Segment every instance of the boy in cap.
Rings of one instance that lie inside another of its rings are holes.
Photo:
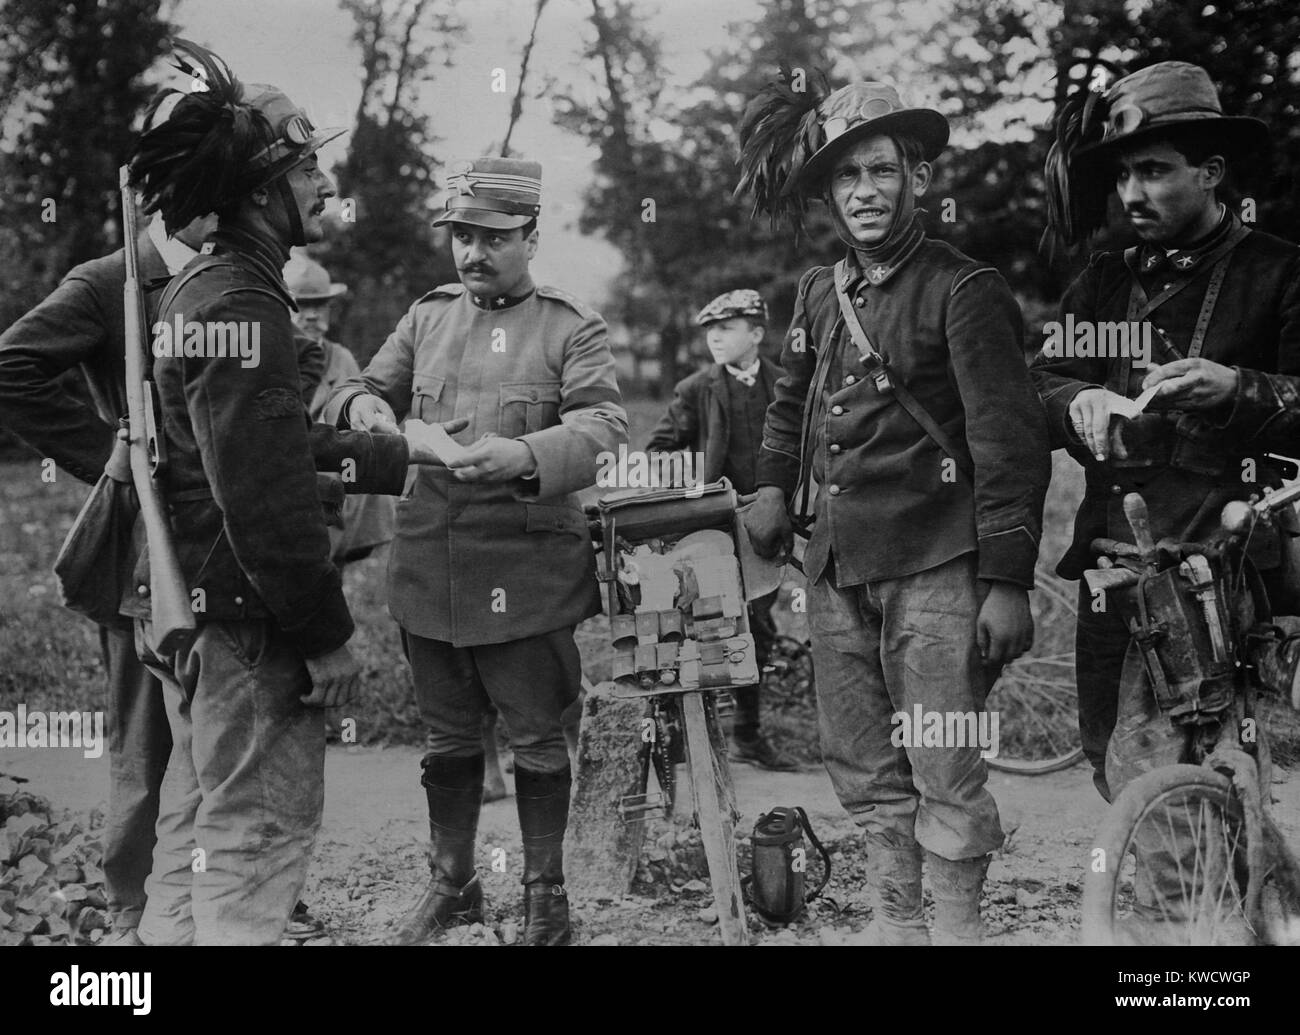
[[[816,478],[815,520],[805,559],[823,757],[840,801],[866,831],[873,918],[863,940],[878,944],[927,944],[922,911],[922,850],[934,905],[935,940],[944,944],[980,941],[979,897],[990,855],[1004,839],[979,746],[966,742],[926,747],[919,737],[898,739],[900,714],[972,715],[982,709],[991,674],[1029,647],[1033,631],[1026,591],[1032,587],[1049,466],[1043,415],[1024,366],[1020,308],[998,272],[925,235],[914,206],[930,185],[931,163],[947,144],[948,124],[938,111],[906,107],[892,86],[868,81],[828,94],[776,84],[750,104],[742,122],[742,190],[754,190],[759,208],[798,215],[811,198],[825,201],[847,254],[835,267],[817,267],[802,277],[758,462],[758,498],[745,521],[757,553],[770,557],[791,547],[789,508],[801,479]]]
[[[431,832],[430,883],[395,935],[398,943],[418,943],[448,924],[481,921],[484,901],[473,858],[484,781],[483,720],[490,704],[505,718],[514,752],[516,796],[524,852],[525,944],[565,944],[571,939],[562,854],[572,777],[562,718],[580,693],[581,674],[573,627],[601,610],[589,529],[576,492],[596,482],[599,455],[626,442],[627,426],[603,319],[564,292],[534,284],[528,269],[538,243],[542,167],[531,160],[486,157],[454,165],[445,208],[434,224],[449,227],[460,283],[437,287],[414,303],[359,378],[346,383],[331,400],[326,417],[354,428],[394,428],[407,415],[436,422],[463,415],[470,425],[447,452],[447,469],[429,468],[412,479],[398,505],[397,527],[389,561],[389,610],[398,621],[427,735],[422,774]]]
[[[197,628],[178,648],[163,648],[149,618],[147,555],[136,569],[138,588],[122,609],[136,618],[136,648],[162,682],[174,746],[162,787],[152,872],[138,937],[147,944],[276,944],[304,881],[323,803],[324,729],[320,707],[345,703],[355,692],[360,669],[345,645],[354,628],[330,554],[315,469],[339,471],[350,460],[357,491],[398,492],[409,461],[430,461],[433,455],[401,438],[351,434],[309,423],[303,403],[299,350],[288,314],[293,304],[280,275],[291,247],[320,239],[322,210],[334,187],[317,165],[315,151],[336,133],[316,132],[303,111],[273,86],[243,86],[215,54],[177,39],[178,66],[202,86],[161,92],[151,112],[169,111],[141,136],[131,161],[131,183],[142,191],[146,212],[160,212],[167,228],[187,225],[198,214],[215,213],[221,223],[204,252],[167,286],[154,325],[154,371],[168,462],[159,479],[180,566],[190,590]],[[252,355],[232,346],[232,336],[258,345]],[[184,328],[173,349],[166,335],[172,326]]]
[[[690,451],[703,454],[703,470],[694,473],[703,485],[727,477],[738,494],[747,496],[754,492],[758,451],[761,444],[764,416],[781,368],[759,354],[768,321],[767,307],[758,292],[746,288],[721,294],[702,309],[694,322],[705,330],[705,339],[714,363],[677,383],[669,409],[652,433],[646,449],[653,452]],[[771,745],[760,729],[760,687],[756,685],[735,691],[736,712],[732,735],[732,758],[775,771],[797,770],[795,761]],[[760,673],[766,663],[776,634],[771,611],[777,595],[775,591],[747,605]]]
[[[1110,801],[1133,771],[1117,756],[1108,778],[1107,753],[1124,685],[1145,685],[1136,670],[1124,677],[1130,633],[1114,610],[1095,611],[1081,574],[1094,564],[1089,543],[1100,536],[1128,541],[1132,535],[1121,504],[1128,492],[1140,492],[1148,504],[1152,537],[1195,542],[1215,530],[1223,503],[1280,483],[1281,468],[1270,452],[1295,454],[1300,435],[1300,247],[1248,227],[1219,198],[1229,168],[1261,153],[1268,144],[1268,127],[1257,119],[1224,116],[1214,85],[1202,67],[1168,60],[1124,76],[1084,109],[1087,92],[1075,94],[1058,117],[1073,133],[1049,160],[1048,182],[1056,185],[1053,226],[1073,245],[1105,224],[1108,195],[1113,188],[1140,243],[1122,251],[1096,253],[1062,298],[1061,318],[1083,323],[1149,321],[1155,328],[1150,366],[1121,355],[1086,358],[1039,353],[1030,372],[1047,409],[1051,446],[1066,449],[1085,468],[1086,490],[1075,520],[1074,539],[1056,571],[1080,582],[1076,651],[1080,730],[1097,788]],[[1295,610],[1295,514],[1283,511],[1284,535],[1253,535],[1248,552],[1264,578],[1275,610]],[[1269,645],[1263,663],[1284,691],[1294,686],[1300,643]],[[1145,410],[1130,421],[1113,416],[1117,406],[1152,388],[1159,390]],[[1178,761],[1184,743],[1179,737],[1163,744],[1167,762]]]

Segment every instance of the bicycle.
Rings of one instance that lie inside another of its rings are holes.
[[[698,488],[612,493],[587,510],[589,527],[600,556],[597,575],[604,586],[614,658],[612,669],[613,696],[646,700],[637,739],[639,776],[616,806],[622,822],[636,825],[655,813],[671,818],[678,792],[676,766],[685,763],[692,788],[694,818],[701,834],[723,944],[744,946],[749,940],[734,839],[738,810],[728,762],[727,740],[719,716],[721,698],[731,689],[758,683],[760,675],[745,605],[745,585],[735,538],[744,534],[736,514],[737,496],[725,481]],[[652,772],[659,790],[649,790]]]
[[[1090,590],[1106,592],[1134,632],[1130,650],[1140,655],[1146,684],[1171,727],[1162,729],[1185,760],[1155,768],[1131,780],[1114,801],[1092,845],[1083,893],[1082,933],[1085,944],[1300,944],[1300,865],[1269,814],[1268,747],[1256,727],[1255,699],[1263,688],[1254,661],[1276,639],[1267,597],[1244,549],[1252,536],[1272,526],[1271,515],[1300,498],[1300,485],[1271,491],[1253,502],[1232,501],[1223,508],[1219,532],[1203,543],[1151,542],[1144,501],[1135,492],[1124,500],[1136,544],[1097,539],[1093,544],[1099,567],[1087,573]]]

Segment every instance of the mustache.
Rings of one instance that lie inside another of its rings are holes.
[[[495,270],[487,264],[478,263],[460,267],[460,272],[465,275],[476,274],[480,274],[486,276],[494,275]]]

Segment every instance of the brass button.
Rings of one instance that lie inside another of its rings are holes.
[[[847,374],[844,379],[844,383],[846,386],[855,384],[857,379],[851,374]]]
[[[1116,495],[1121,494],[1123,490],[1121,486],[1117,484],[1113,484],[1111,487],[1111,492]]]
[[[834,405],[831,410],[831,414],[835,416],[841,416],[844,412],[844,408],[840,405]]]
[[[828,492],[833,496],[838,496],[841,492],[841,488],[837,485],[833,484],[829,486]]]
[[[141,584],[137,588],[137,594],[142,597],[147,596],[150,594],[149,586]]]
[[[863,308],[865,305],[865,299],[862,297],[858,297],[855,301],[855,305],[859,308]]]
[[[536,402],[538,398],[538,395],[536,391],[531,391],[528,395],[529,401]]]
[[[833,454],[837,454],[841,452],[841,446],[837,443],[832,443],[829,447],[829,451]]]
[[[242,606],[244,602],[242,596],[236,596],[234,599],[234,603],[237,605]]]

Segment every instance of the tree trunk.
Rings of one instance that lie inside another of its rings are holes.
[[[644,820],[624,824],[617,811],[621,798],[637,790],[639,736],[645,701],[612,696],[613,683],[599,683],[588,692],[584,705],[578,750],[578,760],[565,845],[565,866],[567,882],[577,901],[615,898],[628,892],[635,875],[645,828]]]

